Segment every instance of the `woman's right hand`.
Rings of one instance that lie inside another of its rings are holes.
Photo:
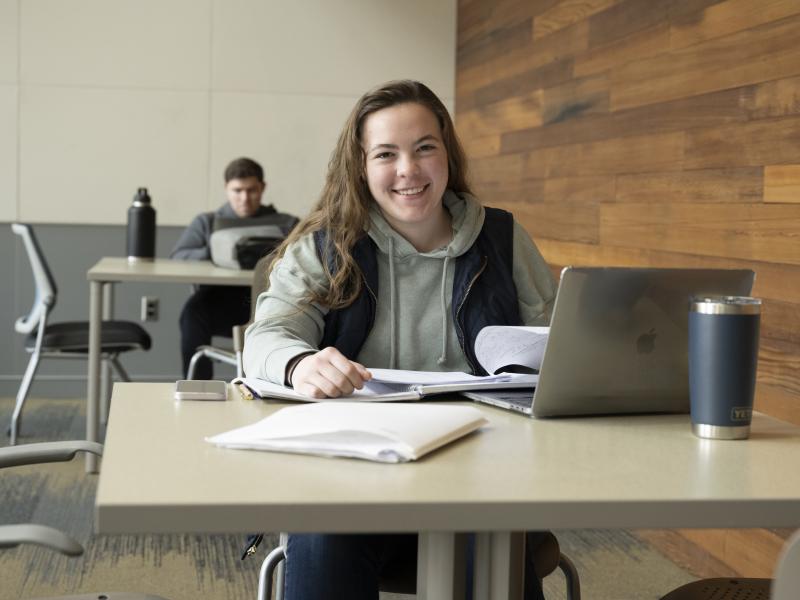
[[[297,363],[291,375],[291,384],[297,392],[314,398],[337,397],[351,394],[356,389],[361,389],[366,381],[372,377],[370,372],[362,365],[348,359],[334,347],[328,347],[313,354],[307,355]]]

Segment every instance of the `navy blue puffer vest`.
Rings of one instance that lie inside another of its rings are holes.
[[[516,287],[513,281],[513,217],[510,212],[486,207],[484,224],[473,246],[456,259],[451,305],[458,339],[474,374],[486,375],[474,356],[474,342],[479,330],[488,325],[521,325]],[[361,270],[363,278],[362,290],[353,303],[341,309],[329,311],[325,318],[325,329],[319,348],[334,346],[350,360],[355,360],[374,323],[378,293],[378,279],[377,246],[366,233],[353,247],[353,257]],[[314,233],[316,249],[321,261],[327,260],[330,271],[335,272],[337,267],[334,252],[325,252],[328,242],[327,231],[319,230]]]

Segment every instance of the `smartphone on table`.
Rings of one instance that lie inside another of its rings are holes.
[[[227,400],[227,382],[219,380],[178,380],[176,382],[174,398],[178,400]]]

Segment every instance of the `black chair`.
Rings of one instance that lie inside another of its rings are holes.
[[[82,441],[47,442],[0,448],[0,468],[71,460],[79,452],[89,452],[102,456],[103,447],[99,443]],[[0,525],[0,548],[10,548],[25,544],[34,544],[55,550],[69,556],[77,556],[82,554],[84,549],[77,541],[56,528],[32,524]],[[124,592],[104,592],[44,598],[38,600],[166,600],[156,595]]]
[[[56,301],[57,288],[53,277],[30,225],[14,223],[12,227],[13,232],[21,237],[32,270],[35,287],[35,295],[33,305],[28,315],[15,320],[15,330],[19,333],[26,335],[25,348],[31,356],[18,391],[9,431],[11,445],[16,444],[23,407],[41,358],[84,358],[88,355],[89,339],[89,321],[47,323]],[[133,350],[148,350],[152,343],[147,332],[136,323],[125,321],[107,321],[103,323],[100,351],[102,359],[109,363],[122,381],[129,381],[129,377],[120,364],[118,358],[119,354]]]
[[[786,543],[777,564],[774,579],[762,578],[711,578],[694,581],[673,590],[660,600],[796,600],[800,595],[800,531],[796,531]]]

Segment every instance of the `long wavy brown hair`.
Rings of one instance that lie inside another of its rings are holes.
[[[400,104],[412,102],[425,106],[436,116],[441,128],[443,143],[447,153],[449,172],[447,188],[457,193],[470,191],[466,181],[466,159],[449,113],[438,97],[424,84],[411,80],[399,80],[388,82],[368,92],[360,98],[348,117],[329,161],[325,183],[319,199],[308,215],[301,221],[278,249],[270,271],[285,253],[287,247],[301,237],[319,230],[328,230],[329,251],[334,253],[335,272],[330,272],[328,255],[322,259],[329,285],[326,294],[312,293],[308,300],[319,303],[331,309],[342,308],[352,303],[361,291],[362,275],[351,253],[354,245],[369,229],[369,209],[374,200],[369,190],[365,173],[365,154],[362,147],[362,128],[367,117],[374,112]]]

